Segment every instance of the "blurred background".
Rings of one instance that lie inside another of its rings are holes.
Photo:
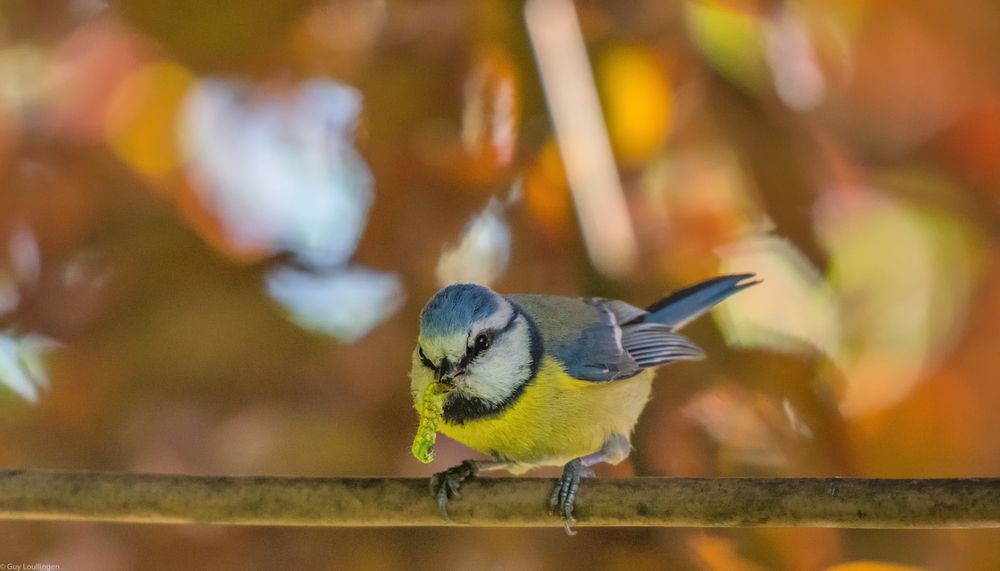
[[[416,423],[406,379],[421,306],[444,282],[477,280],[501,291],[610,296],[645,306],[675,288],[726,272],[755,272],[765,280],[686,330],[711,357],[663,369],[635,434],[632,458],[600,475],[937,477],[997,475],[1000,469],[1000,139],[1000,10],[995,2],[760,0],[613,1],[295,0],[260,2],[177,0],[5,0],[0,6],[0,467],[308,476],[427,476],[471,455],[460,444],[441,439],[435,464],[422,466],[408,454]],[[995,569],[1000,563],[1000,533],[994,531],[710,530],[585,530],[448,529],[346,530],[0,522],[0,562],[49,562],[70,569],[186,568],[487,569]]]

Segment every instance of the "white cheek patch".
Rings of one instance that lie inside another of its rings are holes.
[[[518,316],[513,326],[497,339],[494,345],[472,362],[463,383],[466,393],[494,404],[499,404],[515,392],[529,377],[531,373],[530,336],[524,317]]]

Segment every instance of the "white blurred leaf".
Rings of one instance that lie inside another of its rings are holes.
[[[303,84],[293,95],[284,98],[256,95],[248,85],[233,81],[203,80],[185,102],[180,136],[190,175],[205,207],[215,212],[231,240],[249,250],[288,251],[309,265],[330,266],[348,262],[365,226],[373,197],[371,173],[353,145],[353,131],[361,106],[361,96],[356,90],[329,80],[316,79]]]
[[[358,340],[400,308],[405,300],[405,294],[399,279],[391,274],[354,266],[314,272],[287,267],[276,270],[267,276],[267,288],[270,295],[290,312],[290,318],[297,324],[304,328],[333,336],[345,342],[352,342]]]
[[[976,270],[976,240],[962,223],[942,213],[920,208],[873,189],[853,188],[839,194],[850,194],[851,201],[837,200],[834,195],[820,205],[817,225],[819,233],[831,254],[830,282],[843,300],[841,315],[844,342],[840,363],[848,380],[847,391],[841,404],[844,414],[852,415],[892,405],[909,393],[927,369],[949,348],[966,315]]]
[[[768,20],[764,28],[765,54],[771,69],[776,93],[785,104],[798,111],[808,111],[818,106],[823,101],[826,91],[826,81],[818,64],[814,48],[805,25],[792,7],[786,6],[780,10],[776,16]]]
[[[727,300],[713,312],[728,343],[741,347],[770,349],[790,353],[799,353],[812,350],[821,352],[834,359],[840,353],[840,339],[837,302],[832,290],[805,256],[787,240],[773,236],[756,236],[719,250],[723,274],[752,272],[763,282]]]
[[[38,402],[39,389],[47,388],[49,384],[44,358],[47,353],[58,347],[58,343],[42,335],[32,334],[18,337],[10,333],[0,333],[0,383],[24,399],[32,403]]]
[[[460,240],[457,244],[448,248],[442,253],[437,265],[436,274],[439,284],[444,285],[459,282],[468,282],[488,285],[496,281],[506,270],[510,260],[511,233],[505,218],[506,206],[494,197],[490,199],[486,207],[467,224]],[[508,203],[515,202],[520,195],[520,186],[515,186]]]
[[[965,317],[977,269],[978,238],[960,221],[937,211],[915,206],[873,189],[851,188],[828,194],[817,210],[817,231],[830,256],[830,277],[824,280],[801,253],[786,240],[770,236],[750,238],[720,251],[723,273],[755,272],[763,283],[721,304],[715,312],[726,340],[734,345],[790,352],[817,350],[833,360],[846,379],[846,389],[839,407],[848,417],[893,405],[909,393],[927,370],[949,349]]]

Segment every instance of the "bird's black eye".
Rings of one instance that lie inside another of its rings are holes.
[[[426,356],[423,351],[422,347],[418,347],[418,355],[420,359],[422,364],[426,367],[432,370],[436,370],[435,366]]]
[[[476,337],[475,342],[473,349],[473,356],[478,355],[487,350],[490,346],[491,342],[491,338],[486,333],[481,333]]]

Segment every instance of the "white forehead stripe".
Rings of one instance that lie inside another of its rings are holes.
[[[496,311],[484,318],[473,323],[471,327],[471,333],[475,334],[481,331],[491,329],[497,330],[502,329],[509,323],[513,316],[514,310],[512,304],[505,299],[499,298],[500,304]]]

